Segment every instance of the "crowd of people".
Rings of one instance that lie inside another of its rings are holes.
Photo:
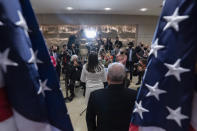
[[[62,49],[60,50],[59,46],[54,46],[56,45],[51,46],[50,50],[49,50],[53,64],[57,72],[59,79],[62,72],[65,83],[67,100],[72,101],[72,100],[75,96],[74,92],[74,88],[77,87],[81,86],[84,90],[84,97],[86,91],[87,83],[79,76],[83,76],[83,71],[84,73],[83,67],[88,61],[89,65],[94,67],[94,64],[98,63],[102,65],[105,69],[107,69],[109,64],[114,62],[118,62],[122,63],[125,67],[126,68],[127,76],[130,79],[126,79],[125,82],[127,88],[132,80],[133,76],[137,76],[138,77],[138,81],[135,85],[140,85],[142,80],[142,77],[145,71],[149,52],[149,46],[142,43],[141,42],[134,47],[135,43],[134,42],[130,42],[125,46],[123,46],[123,44],[119,39],[119,37],[116,37],[116,40],[113,44],[110,37],[107,37],[105,42],[101,36],[100,35],[97,41],[97,51],[94,50],[95,54],[94,58],[91,54],[93,53],[88,53],[89,57],[87,55],[87,60],[83,61],[82,62],[79,58],[80,56],[80,52],[78,46],[75,42],[76,41],[72,41],[72,44],[63,45]],[[67,92],[70,91],[70,96],[68,97],[69,93]],[[104,83],[105,87],[108,83]],[[92,57],[93,57],[93,59],[89,58]],[[94,60],[98,59],[98,61]],[[92,72],[90,71],[88,70],[88,72]],[[92,52],[94,51],[89,51]]]
[[[113,110],[117,110],[121,111],[121,115],[119,117],[121,121],[118,128],[127,129],[130,119],[131,109],[134,105],[135,99],[137,92],[128,88],[134,76],[138,76],[138,81],[135,85],[140,85],[143,75],[145,71],[149,52],[149,46],[145,45],[141,42],[134,47],[135,43],[130,41],[125,47],[118,37],[116,37],[116,40],[113,45],[110,37],[107,37],[106,41],[104,41],[100,35],[97,41],[97,49],[88,51],[87,59],[83,61],[80,59],[80,55],[79,46],[73,40],[71,44],[67,44],[63,45],[62,51],[58,46],[52,46],[49,51],[51,58],[51,60],[57,72],[58,76],[60,80],[60,74],[62,74],[65,81],[66,95],[65,102],[71,102],[75,96],[74,92],[75,88],[80,87],[84,90],[85,102],[87,106],[86,120],[87,122],[88,131],[94,131],[99,130],[111,128],[117,123],[112,120],[114,120],[115,112],[107,112]],[[119,107],[114,106],[119,105],[124,108],[119,109]],[[102,108],[95,108],[95,106],[102,106]],[[114,104],[113,100],[117,101]],[[111,121],[110,124],[107,120]],[[95,120],[97,117],[97,123]]]

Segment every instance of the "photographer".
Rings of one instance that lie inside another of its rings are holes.
[[[141,81],[145,71],[147,63],[147,59],[142,59],[144,58],[140,59],[138,63],[134,64],[134,71],[133,75],[138,76],[138,83],[137,81],[136,85],[140,85],[141,83]]]

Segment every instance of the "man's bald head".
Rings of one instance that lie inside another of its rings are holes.
[[[112,83],[122,83],[126,75],[125,68],[123,64],[119,63],[113,63],[109,65],[108,68],[108,81],[110,81]]]

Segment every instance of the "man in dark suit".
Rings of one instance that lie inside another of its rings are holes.
[[[128,48],[126,55],[127,53],[127,64],[126,64],[130,74],[130,81],[132,81],[133,72],[134,64],[134,59],[133,61],[134,53],[134,48],[133,50],[134,43],[133,42],[129,42],[128,47],[129,45],[129,50]]]
[[[73,42],[71,49],[70,50],[72,53],[72,55],[78,55],[79,52],[74,43]]]
[[[94,92],[91,93],[89,100],[88,106],[87,108],[86,119],[88,130],[89,131],[128,131],[131,118],[131,116],[135,101],[136,97],[136,92],[137,91],[126,88],[124,88],[123,81],[124,80],[126,75],[125,71],[125,67],[122,64],[118,63],[114,63],[109,65],[107,78],[108,80],[109,87],[104,89],[98,90]]]

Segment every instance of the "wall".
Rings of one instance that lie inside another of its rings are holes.
[[[152,38],[154,33],[158,18],[157,16],[143,16],[125,15],[105,15],[81,14],[57,14],[37,14],[38,19],[41,25],[42,24],[77,24],[94,25],[105,24],[118,25],[122,25],[137,24],[138,26],[137,38],[137,42],[142,42],[148,44],[149,44],[152,42]]]
[[[119,38],[125,46],[130,42],[132,41],[136,41],[137,33],[137,25],[72,25],[68,24],[64,25],[57,24],[59,25],[48,25],[44,24],[46,25],[41,25],[40,27],[42,31],[48,46],[54,45],[58,45],[61,46],[66,43],[68,43],[69,37],[74,34],[76,34],[78,39],[77,38],[77,43],[81,44],[82,43],[86,43],[87,41],[85,33],[84,35],[84,30],[89,29],[93,29],[97,31],[102,37],[105,42],[107,37],[111,37],[111,40],[114,44],[116,36],[119,36]],[[94,43],[97,41],[93,40],[95,41],[90,41]]]

